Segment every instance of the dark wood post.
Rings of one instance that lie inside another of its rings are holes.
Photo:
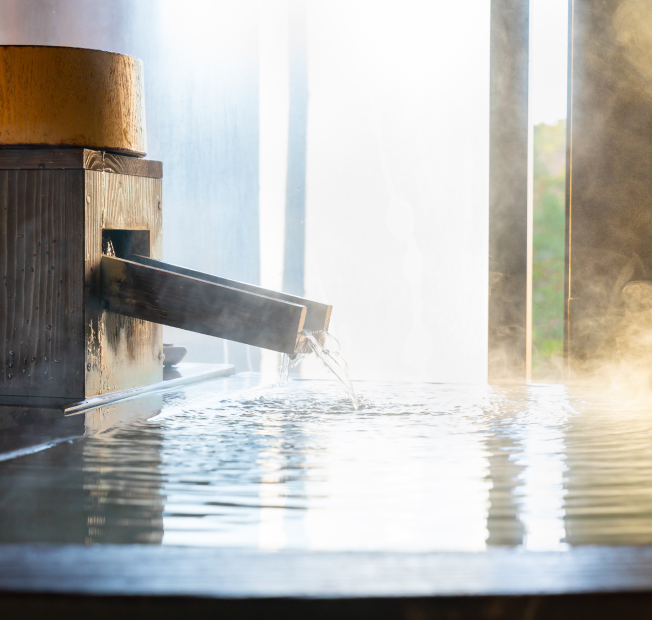
[[[650,280],[652,273],[652,66],[649,59],[652,52],[652,40],[649,31],[652,20],[652,6],[648,0],[570,0],[569,88],[567,180],[567,210],[565,312],[565,349],[569,379],[577,378],[582,371],[595,369],[595,364],[613,353],[609,343],[618,314],[620,293],[630,280]]]
[[[528,208],[528,95],[529,39],[529,0],[492,0],[491,13],[490,159],[489,220],[489,348],[488,371],[489,381],[526,381],[529,377],[531,338],[531,279],[529,271],[531,244],[531,215]]]
[[[162,334],[160,325],[107,312],[100,302],[100,284],[103,230],[147,231],[151,258],[161,259],[162,207],[162,166],[159,162],[77,148],[54,149],[0,149],[0,275],[3,279],[0,294],[0,397],[3,405],[55,406],[97,395],[162,381]]]

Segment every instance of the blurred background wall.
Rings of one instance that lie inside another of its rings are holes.
[[[145,62],[149,157],[164,161],[164,257],[166,261],[244,281],[286,290],[334,304],[331,332],[340,340],[354,378],[442,381],[486,381],[487,337],[487,238],[489,70],[489,0],[454,3],[441,1],[189,0],[111,0],[0,0],[0,44],[47,44],[99,48],[137,56]],[[276,368],[277,354],[166,328],[165,340],[189,346],[188,361],[230,361],[240,371]],[[298,366],[303,376],[324,375],[313,359]]]

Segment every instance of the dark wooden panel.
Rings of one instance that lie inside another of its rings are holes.
[[[162,180],[90,171],[86,171],[86,205],[85,270],[86,304],[85,330],[86,336],[86,397],[117,391],[161,381],[163,374],[162,329],[160,325],[132,317],[106,312],[100,303],[100,264],[102,253],[102,231],[107,229],[149,231],[150,251],[153,257],[160,258],[162,251]]]
[[[273,298],[300,305],[306,306],[307,311],[303,330],[311,331],[328,330],[332,310],[332,306],[312,301],[299,297],[275,291],[268,290],[261,287],[228,279],[213,275],[200,272],[159,261],[142,256],[124,256],[129,260],[145,265],[183,275],[208,282]]]
[[[629,280],[651,280],[652,276],[652,93],[649,28],[652,18],[652,4],[647,0],[602,0],[576,0],[572,3],[570,60],[567,189],[567,220],[566,321],[565,346],[572,378],[576,371],[592,370],[603,358],[611,360],[622,353],[627,356],[631,343],[621,339],[617,346],[609,342],[612,330],[617,330],[619,294]],[[634,326],[639,341],[647,337],[649,325]],[[649,368],[647,346],[641,366]]]
[[[306,307],[170,272],[125,260],[102,256],[102,296],[107,302],[109,311],[133,317],[290,354],[294,353],[298,336],[304,325]]]
[[[0,171],[0,273],[4,281],[0,293],[0,362],[0,394],[27,397],[45,396],[83,399],[83,171],[18,171]]]
[[[489,380],[493,382],[507,380],[525,381],[529,374],[529,344],[528,263],[528,86],[529,38],[529,0],[492,0],[491,7],[490,165],[489,208]]]
[[[22,149],[0,148],[0,170],[23,169],[83,169],[159,179],[162,178],[162,162],[98,151],[87,149],[65,148],[37,149]]]

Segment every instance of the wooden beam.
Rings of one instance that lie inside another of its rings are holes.
[[[631,362],[635,347],[629,346],[649,339],[647,324],[631,324],[627,333],[638,333],[632,341],[619,332],[620,294],[629,280],[652,280],[652,90],[650,56],[652,45],[649,35],[652,7],[649,0],[604,0],[600,2],[573,0],[570,13],[568,150],[567,161],[567,206],[565,308],[565,351],[569,381],[599,368],[604,361],[614,362],[612,370],[622,361]],[[649,368],[648,353],[646,348],[640,365]]]
[[[101,263],[101,291],[109,311],[144,320],[197,332],[289,354],[295,354],[298,338],[304,326],[306,311],[306,306],[268,297],[118,258],[103,256]]]
[[[160,161],[144,159],[89,149],[81,148],[60,148],[38,149],[0,148],[0,170],[80,169],[160,179],[163,175],[163,167]]]
[[[308,300],[304,298],[283,293],[213,275],[200,272],[166,263],[142,256],[131,255],[125,258],[131,261],[201,280],[260,295],[300,305],[306,306],[307,311],[303,330],[312,331],[328,330],[333,306]]]
[[[492,0],[491,9],[490,124],[489,248],[489,289],[488,374],[490,382],[511,381],[525,382],[529,374],[529,335],[531,331],[529,293],[529,230],[531,211],[528,207],[528,90],[529,44],[529,0]]]

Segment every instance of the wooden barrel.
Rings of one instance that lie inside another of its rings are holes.
[[[0,147],[72,146],[142,156],[146,155],[146,140],[143,62],[127,55],[88,49],[44,46],[0,46]]]

